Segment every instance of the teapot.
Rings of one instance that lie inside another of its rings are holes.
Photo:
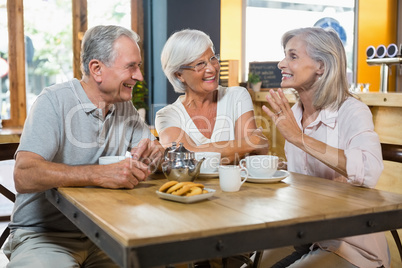
[[[203,158],[198,161],[195,158],[194,152],[188,150],[184,147],[182,142],[178,147],[175,142],[173,142],[171,147],[166,148],[164,154],[164,161],[162,164],[162,170],[165,176],[169,180],[175,180],[180,182],[189,181],[194,181],[199,174],[201,165],[205,158]]]

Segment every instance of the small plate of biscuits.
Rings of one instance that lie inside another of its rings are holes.
[[[215,194],[215,189],[205,188],[203,184],[199,183],[192,182],[188,182],[168,181],[160,187],[158,191],[155,191],[160,198],[173,201],[184,203],[191,203],[207,199],[211,197]]]

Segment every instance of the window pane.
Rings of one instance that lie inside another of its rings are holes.
[[[7,0],[0,0],[0,120],[5,119],[10,119],[10,98],[9,85],[8,72],[9,68],[8,63],[8,38],[7,5]]]
[[[99,0],[87,0],[88,16],[88,28],[98,25],[112,25],[110,24],[119,25],[131,29],[131,9],[130,0],[110,1],[104,1],[100,4]]]
[[[344,43],[348,61],[348,70],[349,82],[352,82],[354,66],[353,60],[354,44],[354,22],[355,8],[354,4],[355,0],[340,0],[336,1],[328,0],[300,0],[296,1],[282,0],[247,0],[246,17],[246,73],[248,73],[248,64],[252,61],[278,61],[282,60],[284,56],[281,40],[282,34],[289,30],[297,28],[306,27],[319,26],[324,28],[331,26],[337,31]]]
[[[72,43],[72,6],[71,0],[24,0],[24,22],[26,57],[26,69],[27,79],[26,83],[27,97],[27,110],[28,112],[37,95],[41,92],[44,87],[73,78],[73,71],[72,62],[73,58]]]

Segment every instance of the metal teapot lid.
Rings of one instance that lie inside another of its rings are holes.
[[[167,156],[167,157],[170,161],[181,160],[190,160],[195,159],[195,155],[194,152],[187,150],[183,145],[183,143],[179,143],[181,144],[177,147],[175,146],[175,142],[172,147],[173,150],[168,151]]]

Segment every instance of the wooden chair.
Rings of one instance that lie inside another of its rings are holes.
[[[7,160],[14,159],[14,155],[19,145],[19,143],[0,143],[0,160]],[[4,186],[5,185],[0,184],[0,193],[12,202],[14,203],[15,201],[15,194]],[[8,237],[10,232],[9,228],[7,227],[3,232],[0,237],[0,248],[1,248]],[[10,216],[12,215],[7,215],[3,216],[0,216],[0,221],[10,221]]]
[[[402,145],[393,144],[381,143],[382,152],[383,158],[383,160],[388,161],[396,162],[398,163],[402,163]],[[402,262],[402,244],[399,236],[397,230],[392,230],[390,231],[398,249],[401,260]]]
[[[13,159],[14,157],[14,155],[19,145],[19,143],[0,143],[0,160],[6,160]]]

